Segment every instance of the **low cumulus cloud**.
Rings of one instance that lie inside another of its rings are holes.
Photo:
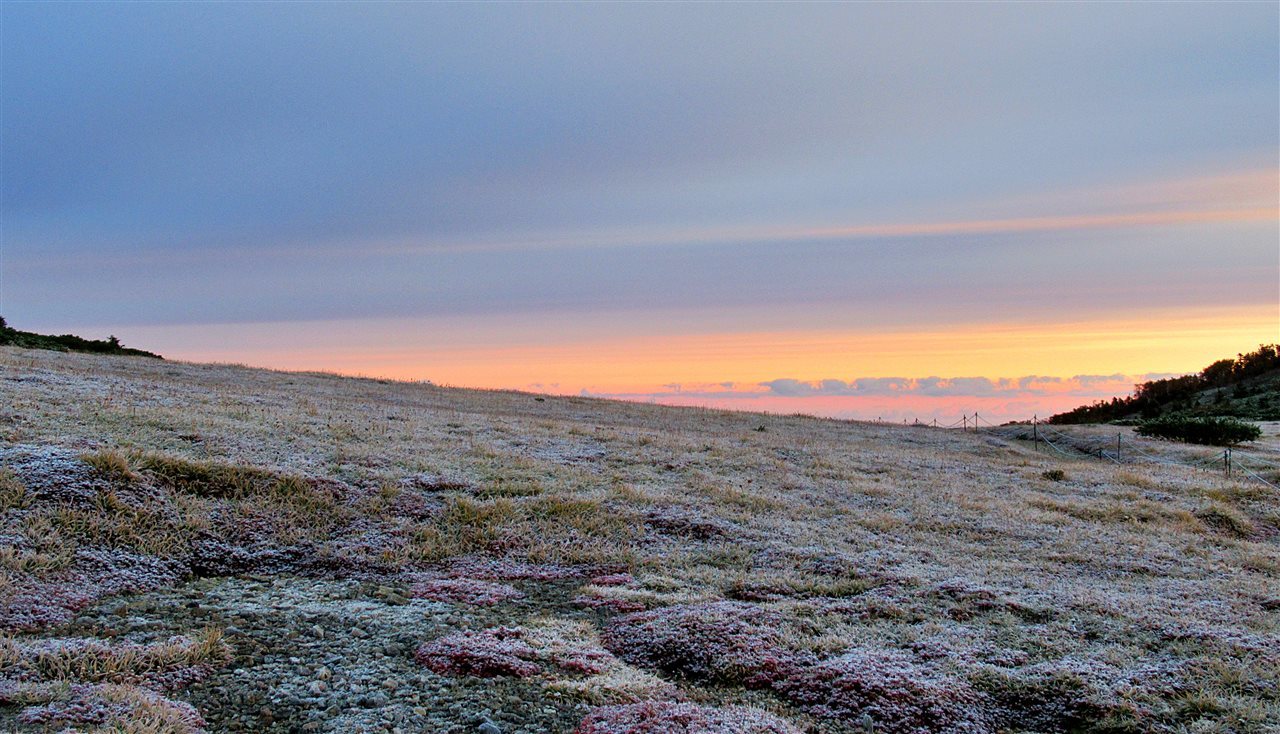
[[[1110,375],[1078,375],[1071,378],[1070,379],[1084,388],[1091,388],[1099,386],[1107,386],[1121,382],[1127,382],[1133,379],[1145,379],[1147,376],[1141,376],[1134,378],[1121,374],[1114,374]]]
[[[1045,415],[1065,411],[1092,401],[1130,393],[1135,384],[1165,376],[1112,374],[1063,377],[1038,375],[998,378],[974,377],[867,377],[848,379],[831,378],[811,380],[781,378],[755,383],[740,382],[670,383],[652,391],[620,392],[592,392],[594,396],[664,404],[762,411],[788,414],[797,412],[837,418],[929,423],[935,419],[943,426],[978,411],[988,421],[1027,420],[1036,414]]]
[[[912,390],[917,381],[905,378],[887,377],[889,378],[860,378],[850,381],[835,379],[827,379],[815,381],[805,381],[788,378],[783,378],[757,383],[772,395],[788,397],[890,395]]]
[[[947,378],[935,376],[921,378],[883,377],[872,378],[804,380],[781,378],[758,383],[770,395],[782,397],[814,397],[918,395],[935,397],[958,396],[996,396],[1064,394],[1091,394],[1099,390],[1113,390],[1141,382],[1146,376],[1113,375],[1079,375],[1068,378],[1032,375],[1012,378],[960,377]]]

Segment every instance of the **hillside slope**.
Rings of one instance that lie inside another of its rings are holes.
[[[1171,467],[1139,471],[1098,462],[1064,462],[986,434],[483,391],[218,366],[0,348],[0,631],[0,731],[164,725],[137,731],[754,732],[1270,732],[1280,727],[1280,511],[1269,488]]]
[[[1050,417],[1048,422],[1056,424],[1073,424],[1133,420],[1177,413],[1196,416],[1234,417],[1258,421],[1280,421],[1280,345],[1261,345],[1257,350],[1231,359],[1218,360],[1195,374],[1150,381],[1137,385],[1132,396],[1093,403]]]

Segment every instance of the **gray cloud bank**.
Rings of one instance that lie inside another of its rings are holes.
[[[882,396],[913,395],[936,397],[959,396],[991,397],[1060,394],[1091,394],[1100,388],[1112,387],[1130,380],[1139,382],[1154,378],[1151,374],[1132,377],[1121,374],[1106,375],[1079,375],[1065,378],[1033,375],[1014,378],[958,377],[946,378],[933,376],[921,378],[885,377],[859,378],[851,380],[829,379],[810,381],[782,378],[759,383],[761,387],[767,388],[767,394],[782,397]]]
[[[1018,197],[1274,164],[1280,138],[1276,4],[603,4],[1,3],[5,113],[0,121],[6,317],[33,326],[67,330],[78,324],[207,323],[562,310],[592,311],[809,303],[861,317],[923,322],[943,314],[983,320],[999,314],[1248,302],[1275,300],[1276,223],[1146,230],[806,243],[785,241],[552,252],[451,252],[446,243],[600,231],[684,232],[699,228],[779,228],[1057,214],[1051,205],[1016,203]],[[380,252],[387,241],[411,243],[414,255]],[[1093,197],[1085,211],[1121,205]]]
[[[883,398],[916,396],[927,397],[1028,398],[1050,396],[1069,396],[1083,398],[1094,398],[1104,395],[1127,393],[1133,385],[1150,380],[1175,376],[1171,373],[1149,373],[1138,375],[1108,374],[1065,377],[1031,375],[1012,378],[961,377],[943,378],[867,377],[848,380],[828,379],[809,381],[787,378],[776,379],[754,384],[728,382],[714,383],[671,383],[662,385],[663,392],[627,393],[582,391],[586,394],[627,399],[655,399],[672,398],[716,400],[741,399],[850,397]]]

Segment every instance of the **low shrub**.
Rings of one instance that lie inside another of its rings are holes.
[[[1220,417],[1197,417],[1178,415],[1168,415],[1144,421],[1137,426],[1136,430],[1140,435],[1203,445],[1231,446],[1261,438],[1261,429],[1255,424],[1234,418]]]
[[[634,704],[602,707],[589,714],[575,730],[575,734],[640,734],[646,732],[680,734],[799,734],[800,730],[779,717],[758,709],[742,707],[717,708],[689,703],[644,701]]]
[[[664,508],[650,511],[645,518],[645,523],[661,534],[698,540],[708,540],[726,538],[739,534],[739,529],[732,522],[718,518],[705,516],[692,512],[675,508]]]
[[[591,594],[581,594],[570,601],[573,605],[581,608],[588,609],[604,610],[621,613],[635,612],[645,610],[645,604],[639,600]]]
[[[479,631],[471,630],[451,634],[421,645],[415,653],[416,661],[440,675],[490,677],[506,676],[527,677],[538,674],[541,670],[537,651],[524,639],[525,631],[519,628],[499,627]]]
[[[792,650],[787,643],[785,620],[777,613],[758,605],[733,601],[674,606],[622,616],[614,620],[601,634],[605,647],[626,662],[688,677],[763,687],[787,675],[806,662],[807,657]]]
[[[193,461],[165,455],[148,453],[131,456],[129,464],[134,468],[151,476],[161,485],[180,493],[213,498],[236,498],[274,492],[285,495],[294,494],[300,491],[303,480],[294,477],[279,475],[269,471],[251,467],[207,461]]]
[[[67,686],[48,684],[20,684],[13,684],[12,692],[0,691],[0,702],[10,701],[26,706],[17,716],[18,721],[50,731],[120,732],[127,734],[204,734],[206,724],[197,710],[186,702],[172,700],[145,688],[113,684],[78,684]]]
[[[857,649],[833,659],[798,669],[785,680],[774,685],[775,689],[810,714],[820,718],[864,722],[868,729],[883,734],[932,734],[936,732],[965,732],[975,734],[992,730],[985,718],[982,697],[966,682],[917,663],[903,652],[875,649]]]
[[[472,579],[430,579],[414,584],[410,590],[411,597],[451,603],[462,603],[480,606],[491,606],[504,601],[523,598],[524,594],[510,585]]]
[[[993,717],[997,725],[1006,728],[1023,728],[1042,732],[1091,731],[1088,724],[1102,721],[1109,713],[1093,702],[1097,692],[1084,676],[1070,669],[1055,670],[1050,668],[1028,672],[1016,672],[993,668],[976,671],[970,678],[972,684],[990,698]]]
[[[1215,502],[1193,513],[1206,525],[1220,531],[1239,537],[1249,537],[1254,531],[1254,526],[1249,517],[1236,508],[1226,504]]]
[[[776,575],[749,575],[733,580],[725,590],[725,595],[731,598],[746,601],[767,601],[791,597],[798,598],[841,598],[855,596],[864,592],[873,586],[873,582],[858,578],[826,578],[810,576],[801,576],[794,578],[781,578]]]
[[[540,617],[521,627],[502,627],[456,632],[421,645],[414,656],[419,663],[441,675],[487,677],[527,677],[544,674],[553,678],[591,676],[601,679],[618,678],[619,674],[629,672],[624,664],[601,646],[591,626],[584,622]],[[665,689],[665,684],[655,679],[645,681],[643,674],[634,675],[626,683],[649,690]]]
[[[558,581],[572,579],[583,579],[602,575],[622,573],[623,566],[615,564],[595,564],[581,565],[546,563],[534,563],[508,558],[489,558],[478,556],[465,556],[452,559],[442,573],[449,578],[466,578],[493,581]]]
[[[8,669],[21,673],[23,677],[49,681],[69,681],[89,683],[120,683],[153,685],[172,688],[202,677],[211,667],[226,662],[231,656],[220,629],[209,628],[193,636],[172,638],[166,641],[148,644],[124,643],[110,643],[102,640],[82,638],[42,640],[32,643],[21,643],[10,640],[0,641],[0,660],[8,661]]]
[[[621,586],[633,584],[635,580],[631,573],[621,573],[603,574],[590,579],[591,584],[597,586]]]

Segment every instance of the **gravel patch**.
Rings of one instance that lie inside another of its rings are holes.
[[[109,601],[83,612],[66,628],[69,632],[149,642],[207,625],[224,626],[235,656],[231,663],[173,697],[190,702],[204,714],[211,732],[450,732],[498,731],[510,734],[573,730],[590,707],[530,680],[441,677],[414,661],[413,652],[420,643],[460,629],[473,629],[522,614],[520,603],[478,608],[408,598],[368,581],[286,578],[204,578],[175,588]],[[535,589],[529,606],[566,599],[572,589]]]

